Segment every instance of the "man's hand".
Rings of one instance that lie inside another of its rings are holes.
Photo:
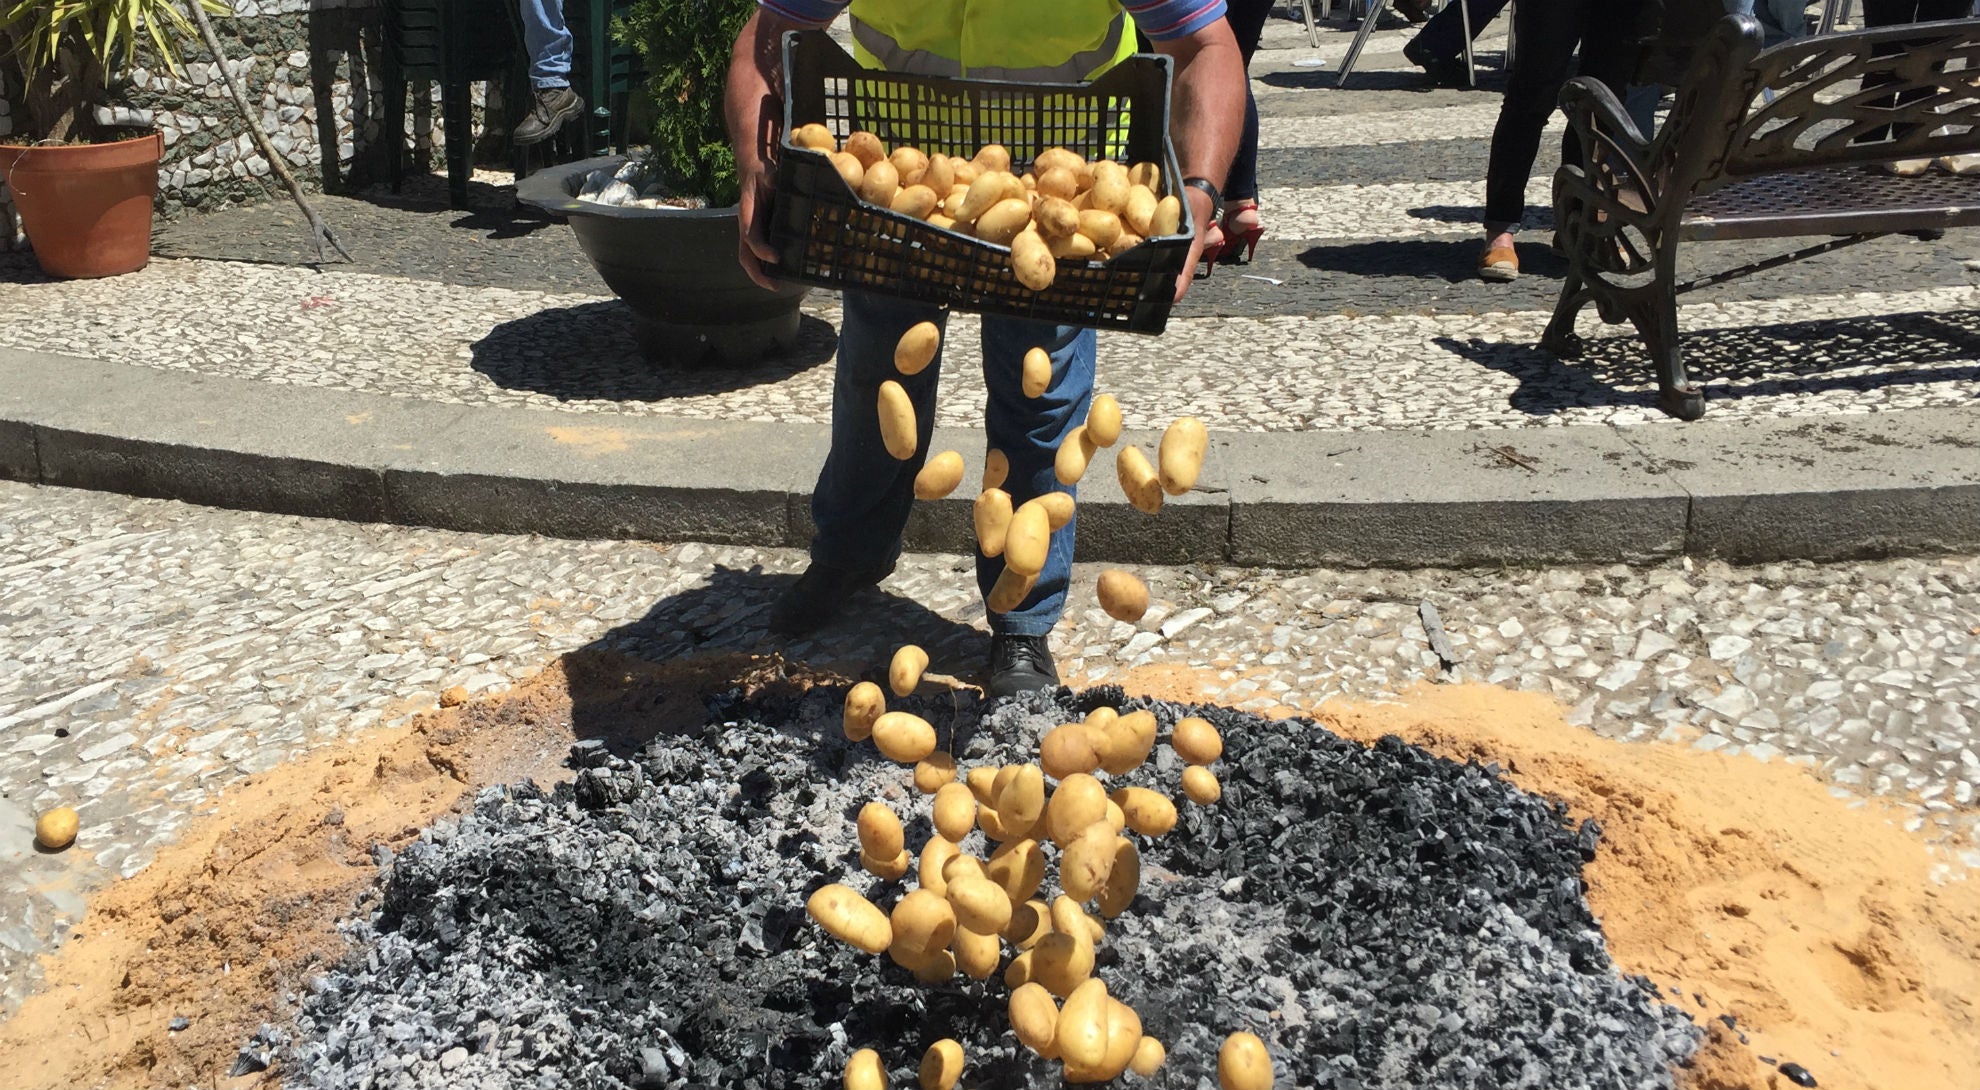
[[[772,198],[771,175],[767,169],[760,168],[744,175],[741,180],[741,193],[738,205],[739,227],[739,244],[738,261],[742,269],[754,283],[767,290],[778,290],[779,282],[770,276],[766,267],[775,263],[777,255],[768,238],[770,203]]]
[[[1199,187],[1189,186],[1182,191],[1197,229],[1193,234],[1187,262],[1177,280],[1174,302],[1180,303],[1192,283],[1206,246],[1212,235],[1220,232],[1218,227],[1212,220],[1213,207],[1210,198]]]
[[[1154,43],[1157,51],[1173,58],[1176,64],[1171,131],[1184,177],[1203,177],[1223,189],[1243,126],[1246,77],[1240,51],[1226,21],[1218,19],[1196,32],[1174,40]],[[1182,299],[1194,277],[1197,264],[1213,228],[1210,197],[1193,186],[1184,190],[1196,227],[1187,266],[1177,282],[1176,302]]]
[[[725,113],[736,156],[741,192],[738,207],[740,238],[737,261],[751,280],[767,290],[776,290],[779,284],[767,274],[766,267],[777,258],[768,238],[771,187],[782,112],[781,40],[784,30],[800,29],[797,25],[759,8],[741,30],[734,45],[725,96]]]

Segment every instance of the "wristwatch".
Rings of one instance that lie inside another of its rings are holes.
[[[1208,195],[1212,203],[1211,219],[1216,220],[1221,219],[1223,208],[1223,200],[1218,187],[1207,179],[1196,176],[1190,176],[1183,179],[1183,186],[1197,189]]]

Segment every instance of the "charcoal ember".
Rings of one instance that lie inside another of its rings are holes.
[[[821,1090],[835,1086],[853,1049],[878,1047],[895,1085],[911,1085],[922,1049],[944,1035],[963,1043],[972,1087],[1061,1087],[1058,1068],[1018,1047],[1009,1033],[1000,981],[921,986],[896,966],[825,937],[802,913],[805,895],[826,881],[845,881],[888,905],[905,887],[860,872],[851,814],[872,797],[905,798],[900,767],[842,738],[838,693],[822,690],[758,701],[740,690],[712,698],[709,726],[624,759],[593,745],[573,750],[576,778],[546,793],[531,783],[482,791],[461,821],[409,845],[385,876],[372,912],[347,924],[352,952],[303,997],[284,1069],[292,1086],[338,1088],[449,1085],[520,1088],[694,1086]],[[1100,973],[1168,1047],[1164,1086],[1211,1086],[1223,1034],[1248,1027],[1266,1039],[1283,1085],[1342,1090],[1415,1087],[1663,1090],[1697,1045],[1699,1031],[1646,981],[1617,974],[1584,899],[1580,870],[1601,832],[1507,783],[1494,768],[1445,761],[1391,737],[1363,747],[1304,719],[1270,722],[1234,710],[1127,699],[1118,689],[1033,693],[988,712],[934,700],[908,700],[973,763],[1032,760],[1042,732],[1100,706],[1151,708],[1165,729],[1186,714],[1203,715],[1224,734],[1223,801],[1210,808],[1185,805],[1175,831],[1143,846],[1144,889],[1099,950]],[[1115,781],[1176,793],[1177,765],[1159,758]],[[907,806],[911,842],[928,836],[926,816]]]

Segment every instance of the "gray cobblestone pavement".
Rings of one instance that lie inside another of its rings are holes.
[[[455,683],[485,694],[539,670],[563,652],[591,645],[663,659],[705,650],[776,650],[759,629],[768,604],[804,562],[797,551],[477,536],[226,511],[0,483],[0,1006],[11,1006],[33,980],[23,967],[77,919],[84,893],[116,874],[134,873],[213,793],[246,774],[425,707]],[[1597,568],[1490,572],[1280,572],[1194,568],[1140,568],[1157,601],[1139,627],[1111,621],[1091,603],[1092,568],[1077,572],[1075,602],[1052,640],[1069,682],[1102,683],[1137,665],[1197,666],[1218,702],[1254,708],[1376,697],[1436,673],[1417,603],[1435,603],[1458,655],[1458,677],[1553,695],[1577,721],[1611,737],[1685,739],[1700,747],[1810,764],[1844,791],[1907,801],[1915,827],[1934,826],[1948,866],[1980,866],[1973,797],[1980,777],[1974,708],[1980,703],[1980,560],[1965,556],[1828,566]],[[974,677],[984,650],[979,607],[966,557],[912,555],[852,620],[782,650],[790,659],[856,672],[875,668],[903,641],[928,647],[936,670]],[[85,820],[78,851],[48,857],[23,850],[32,813],[52,804],[77,804]]]

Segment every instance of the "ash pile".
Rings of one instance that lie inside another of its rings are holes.
[[[547,793],[529,784],[487,789],[459,822],[436,827],[387,867],[373,912],[347,925],[353,953],[305,996],[285,1065],[287,1086],[331,1088],[837,1088],[854,1049],[877,1048],[894,1086],[912,1086],[923,1049],[944,1036],[963,1044],[965,1087],[1061,1086],[1060,1070],[1015,1041],[1000,978],[921,985],[902,967],[832,939],[804,915],[807,894],[827,882],[846,882],[884,906],[912,887],[861,872],[853,817],[865,801],[885,798],[904,814],[910,846],[930,836],[928,809],[902,769],[839,733],[841,692],[815,690],[803,698],[720,696],[712,726],[696,737],[659,739],[629,760],[584,743],[572,752],[578,778]],[[989,713],[925,700],[917,710],[947,731],[963,764],[1028,761],[1045,731],[1100,706],[1151,708],[1166,730],[1185,714],[1207,718],[1224,734],[1224,795],[1212,806],[1185,805],[1174,831],[1144,843],[1141,894],[1107,929],[1096,971],[1168,1049],[1155,1085],[1212,1088],[1223,1035],[1247,1029],[1266,1040],[1280,1087],[1368,1090],[1379,1088],[1667,1088],[1701,1034],[1645,982],[1618,975],[1583,898],[1580,871],[1600,833],[1480,767],[1444,761],[1392,737],[1365,748],[1306,720],[1269,721],[1226,709],[1124,699],[1117,688],[1030,696]],[[1172,789],[1181,767],[1167,749],[1119,782]],[[976,831],[963,848],[987,855]]]

